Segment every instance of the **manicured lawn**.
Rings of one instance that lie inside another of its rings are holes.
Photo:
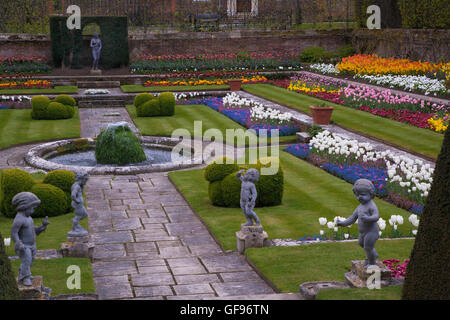
[[[246,254],[261,272],[279,289],[283,292],[298,292],[300,284],[312,281],[345,281],[344,274],[350,270],[352,260],[361,260],[365,258],[364,250],[355,242],[341,243],[324,243],[293,247],[269,247],[247,250]],[[318,298],[324,299],[375,299],[379,298],[386,299],[400,299],[401,291],[398,286],[397,289],[365,290],[342,290],[323,291]],[[399,239],[395,240],[379,240],[376,244],[376,249],[379,255],[379,260],[394,258],[402,261],[410,256],[410,254],[415,240]],[[366,294],[359,295],[361,291]]]
[[[31,109],[24,109],[10,110],[0,110],[0,150],[14,145],[39,141],[72,138],[80,137],[80,122],[77,109],[75,115],[72,119],[58,120],[35,120],[31,119]]]
[[[123,92],[127,93],[150,92],[163,92],[186,91],[201,91],[222,90],[229,90],[229,85],[210,85],[188,86],[156,86],[148,87],[141,85],[122,85],[121,88]]]
[[[290,238],[297,239],[306,235],[319,235],[319,229],[328,230],[326,226],[319,226],[318,217],[325,217],[329,220],[337,216],[349,217],[359,204],[352,191],[352,185],[285,152],[280,151],[280,158],[284,173],[284,191],[283,204],[275,207],[256,208],[255,211],[260,218],[264,227],[270,238]],[[170,172],[169,176],[193,208],[202,218],[226,250],[236,250],[236,243],[235,232],[239,230],[240,224],[246,221],[240,208],[224,208],[213,206],[210,202],[208,196],[208,185],[203,176],[203,169],[197,170]],[[381,217],[387,221],[391,215],[402,215],[405,221],[404,225],[400,226],[399,230],[406,234],[411,230],[407,219],[410,213],[379,199],[375,199]],[[348,232],[357,236],[357,227],[353,226]],[[390,233],[390,225],[386,226]],[[341,228],[347,231],[349,228]]]
[[[40,260],[35,260],[32,267],[32,276],[43,276],[43,285],[52,289],[51,295],[52,297],[57,295],[64,294],[89,293],[95,293],[94,281],[93,281],[91,264],[89,259],[79,258],[60,258],[62,259]],[[79,266],[81,275],[80,284],[81,289],[68,289],[67,284],[68,278],[74,273],[66,273],[69,266]],[[20,260],[11,261],[13,270],[17,276],[19,265],[20,267]]]
[[[326,290],[320,291],[316,299],[319,300],[401,300],[403,285],[397,286],[383,287],[378,290],[372,290],[365,288],[339,289],[330,290]]]
[[[38,236],[36,241],[38,250],[55,249],[61,249],[61,244],[67,241],[67,234],[72,228],[72,220],[76,215],[72,213],[55,217],[49,217],[50,225],[48,225],[46,231]],[[0,231],[4,238],[10,238],[10,233],[13,219],[7,218],[4,215],[0,213]],[[11,246],[7,247],[6,251],[8,255],[16,255],[14,248],[14,242],[11,240]],[[43,218],[33,218],[35,226],[40,226]],[[88,225],[88,219],[81,220],[81,224],[87,231]]]
[[[144,135],[171,136],[174,130],[181,128],[187,129],[193,137],[194,131],[194,121],[202,121],[202,133],[210,129],[218,129],[226,138],[226,129],[246,129],[237,123],[213,109],[203,105],[176,106],[175,115],[170,117],[137,117],[135,106],[128,105],[127,108],[130,115],[140,132]],[[295,136],[289,136],[285,137],[280,137],[280,142],[291,142],[296,140]]]
[[[433,158],[437,158],[441,148],[443,140],[443,135],[427,129],[422,129],[392,120],[373,115],[369,113],[328,102],[295,92],[289,91],[285,89],[266,84],[256,84],[252,85],[243,85],[245,91],[267,99],[302,111],[310,114],[309,106],[324,104],[335,108],[331,120],[342,126],[368,135],[405,148],[410,150]]]
[[[78,87],[76,86],[57,86],[53,88],[43,89],[4,89],[0,90],[0,94],[2,95],[9,94],[13,94],[15,95],[20,94],[24,95],[31,94],[74,94],[78,93]]]

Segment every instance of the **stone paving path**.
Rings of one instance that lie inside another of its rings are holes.
[[[137,133],[138,131],[133,122],[126,108],[80,108],[79,113],[81,128],[81,135],[83,138],[94,137],[99,134],[101,129],[109,124],[124,121],[130,123],[132,130]]]
[[[134,176],[120,176],[115,178],[108,176],[91,177],[86,187],[86,199],[89,216],[89,233],[92,241],[95,245],[92,267],[96,291],[100,299],[204,299],[219,297],[246,295],[273,294],[273,290],[250,266],[241,255],[234,252],[228,253],[223,251],[203,224],[169,180],[166,173],[153,173]]]

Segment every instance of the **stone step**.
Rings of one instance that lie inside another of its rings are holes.
[[[299,293],[276,293],[274,294],[266,294],[250,295],[228,296],[217,297],[211,298],[211,297],[202,299],[205,300],[258,300],[305,300],[305,298]]]
[[[84,100],[78,102],[78,107],[81,108],[86,108],[105,107],[113,108],[118,107],[124,107],[128,103],[124,100]]]
[[[120,81],[78,81],[77,84],[78,88],[85,88],[98,89],[115,88],[119,88],[121,84],[120,85]]]

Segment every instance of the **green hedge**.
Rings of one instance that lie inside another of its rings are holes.
[[[147,93],[142,93],[136,96],[134,104],[136,108],[137,116],[140,117],[168,116],[172,116],[175,114],[175,110],[176,100],[174,94],[170,92],[161,93],[156,99],[153,95]]]
[[[400,11],[398,5],[398,0],[355,0],[355,14],[356,20],[360,28],[367,28],[367,20],[370,15],[367,12],[367,7],[371,5],[378,5],[381,10],[381,28],[401,28],[401,18]]]
[[[4,240],[0,232],[0,300],[19,300],[20,296],[16,280],[13,272],[11,266],[8,256],[6,253],[4,245]]]
[[[146,156],[138,138],[131,130],[128,126],[123,127],[109,127],[102,130],[99,135],[96,143],[95,154],[97,162],[105,164],[113,164],[122,165],[141,162],[146,160]]]
[[[19,169],[6,169],[2,171],[1,178],[1,197],[0,197],[2,201],[1,206],[1,211],[5,216],[10,218],[14,218],[16,214],[16,210],[11,203],[12,200],[15,195],[21,192],[29,192],[35,183],[33,177],[27,172],[23,170]]]
[[[405,28],[423,29],[421,28],[434,29],[450,29],[450,5],[448,0],[398,0],[398,4],[402,18],[402,26]]]
[[[273,158],[261,158],[256,165],[244,166],[240,167],[236,164],[226,164],[223,160],[223,164],[219,164],[215,161],[206,167],[204,173],[204,177],[209,183],[208,192],[210,200],[213,205],[227,207],[240,207],[240,203],[241,181],[236,177],[236,173],[241,169],[256,168],[261,174],[261,169],[266,166],[270,165],[270,161],[279,161]],[[256,207],[273,206],[282,204],[284,184],[284,175],[282,169],[278,162],[279,169],[275,175],[260,175],[259,181],[256,184],[258,195],[256,202]]]
[[[128,17],[100,16],[91,16],[81,15],[81,30],[69,30],[66,26],[67,16],[50,16],[50,30],[52,49],[53,63],[56,68],[61,67],[63,62],[67,66],[71,65],[74,68],[80,68],[80,57],[83,39],[82,34],[82,29],[87,25],[93,23],[98,24],[101,30],[102,50],[100,65],[107,68],[114,68],[129,64],[128,29]],[[73,53],[72,61],[70,61],[70,54]]]
[[[64,214],[68,212],[66,194],[59,188],[49,184],[37,183],[31,188],[30,192],[36,195],[41,201],[40,205],[36,209],[32,217],[43,217],[47,216],[52,217]]]
[[[68,213],[72,211],[71,202],[71,185],[75,182],[74,173],[70,171],[60,170],[52,171],[45,176],[42,183],[36,180],[26,171],[19,169],[6,169],[2,171],[0,182],[1,201],[0,206],[1,212],[7,217],[14,218],[17,212],[11,203],[14,196],[21,192],[30,192],[35,193],[38,198],[43,202],[33,215],[33,217],[58,215]]]
[[[52,102],[48,97],[44,96],[37,96],[33,97],[31,101],[32,107],[31,117],[35,120],[52,120],[69,119],[74,116],[75,112],[76,101],[72,97],[65,95],[59,95]]]
[[[301,62],[308,63],[315,63],[326,62],[330,60],[330,59],[334,57],[333,53],[326,51],[324,48],[311,46],[306,48],[300,53],[299,57]]]

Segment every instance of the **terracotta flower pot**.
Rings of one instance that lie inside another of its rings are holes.
[[[325,107],[311,106],[309,107],[312,113],[312,116],[314,124],[321,125],[328,125],[330,121],[332,113],[334,109],[333,107]]]
[[[239,91],[241,90],[242,80],[240,79],[231,79],[227,81],[229,82],[228,83],[230,87],[231,92],[232,91]]]

